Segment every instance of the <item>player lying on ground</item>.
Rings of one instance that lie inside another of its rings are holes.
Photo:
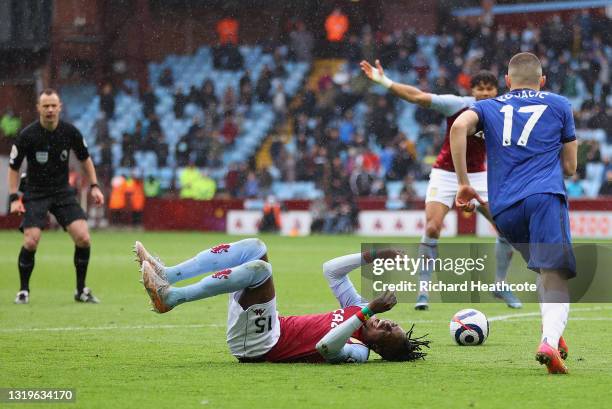
[[[520,52],[510,60],[506,82],[510,91],[503,96],[475,103],[454,122],[451,131],[451,148],[459,185],[455,205],[466,210],[474,210],[473,199],[484,201],[470,184],[466,163],[467,136],[479,129],[484,129],[489,169],[490,208],[499,232],[511,242],[527,262],[529,268],[539,273],[538,279],[543,335],[535,358],[542,364],[546,364],[549,373],[568,373],[559,349],[566,355],[567,346],[561,337],[565,328],[569,313],[569,293],[567,279],[576,276],[576,263],[571,243],[568,208],[563,176],[573,176],[577,165],[577,146],[571,106],[567,99],[551,92],[540,91],[545,82],[540,61],[534,54]]]
[[[444,143],[431,171],[426,197],[426,227],[419,250],[419,256],[430,258],[437,258],[437,244],[442,228],[444,219],[453,205],[458,186],[450,151],[449,136],[450,129],[456,118],[474,102],[497,96],[497,78],[490,71],[481,71],[471,79],[471,96],[443,95],[431,94],[409,85],[391,81],[385,74],[380,62],[376,60],[376,69],[365,60],[360,63],[361,69],[369,79],[387,88],[395,95],[408,102],[437,111],[446,117],[447,123]],[[482,138],[469,138],[467,151],[468,175],[471,182],[480,195],[487,201],[487,174],[485,164],[485,151],[484,142]],[[496,282],[505,282],[513,251],[511,246],[505,239],[498,237],[496,244]],[[511,291],[494,291],[494,296],[505,301],[510,308],[521,308],[522,304]],[[428,292],[422,291],[418,294],[415,310],[428,310]],[[431,281],[433,271],[428,267],[419,269],[420,281]],[[494,225],[487,205],[483,204],[478,210]]]
[[[395,294],[386,293],[369,303],[358,294],[347,275],[351,271],[373,260],[370,254],[358,253],[336,258],[323,264],[324,274],[341,307],[329,313],[279,317],[276,307],[275,291],[272,276],[272,265],[268,263],[266,246],[261,240],[252,238],[228,244],[222,244],[201,252],[193,258],[172,267],[166,267],[157,259],[151,256],[140,242],[136,242],[135,251],[141,266],[144,285],[151,299],[156,312],[165,313],[183,303],[211,297],[225,293],[229,293],[227,340],[231,353],[242,362],[367,362],[370,348],[388,361],[407,361],[423,358],[426,354],[420,350],[430,342],[412,336],[412,327],[407,333],[393,321],[379,319],[372,315],[390,310],[396,303]],[[216,272],[203,278],[200,282],[183,287],[172,286],[177,282],[214,271]],[[376,258],[391,258],[397,256],[397,252],[390,250],[379,254]]]

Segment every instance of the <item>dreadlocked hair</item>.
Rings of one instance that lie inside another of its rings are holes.
[[[419,337],[413,337],[414,323],[411,328],[406,332],[404,341],[403,348],[397,350],[390,354],[384,354],[383,359],[390,361],[414,361],[420,359],[425,359],[427,352],[422,351],[423,348],[428,348],[431,341],[424,339],[430,334],[426,334]]]

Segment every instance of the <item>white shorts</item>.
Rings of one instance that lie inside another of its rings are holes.
[[[260,357],[268,352],[271,348],[275,346],[280,336],[280,324],[276,307],[276,297],[266,303],[253,305],[245,310],[237,303],[242,291],[230,293],[229,300],[227,326],[227,342],[231,352],[236,358],[253,358]]]
[[[436,168],[432,168],[430,175],[429,184],[428,184],[425,202],[439,202],[450,208],[454,206],[458,185],[456,173]],[[470,183],[481,197],[488,202],[487,175],[486,171],[482,172],[470,173],[468,175]]]

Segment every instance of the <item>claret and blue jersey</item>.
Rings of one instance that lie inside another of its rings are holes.
[[[489,198],[491,211],[493,216],[517,202],[535,193],[552,193],[566,197],[560,155],[563,144],[575,140],[575,127],[570,104],[565,97],[549,92],[526,89],[516,89],[496,98],[475,102],[470,108],[479,116],[479,125],[484,131],[486,144]]]

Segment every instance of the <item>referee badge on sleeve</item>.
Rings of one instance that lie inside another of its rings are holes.
[[[43,164],[47,163],[48,159],[48,152],[46,151],[37,151],[35,155],[37,162]]]
[[[13,164],[18,155],[18,150],[17,146],[13,144],[11,150],[9,159],[10,164]]]

